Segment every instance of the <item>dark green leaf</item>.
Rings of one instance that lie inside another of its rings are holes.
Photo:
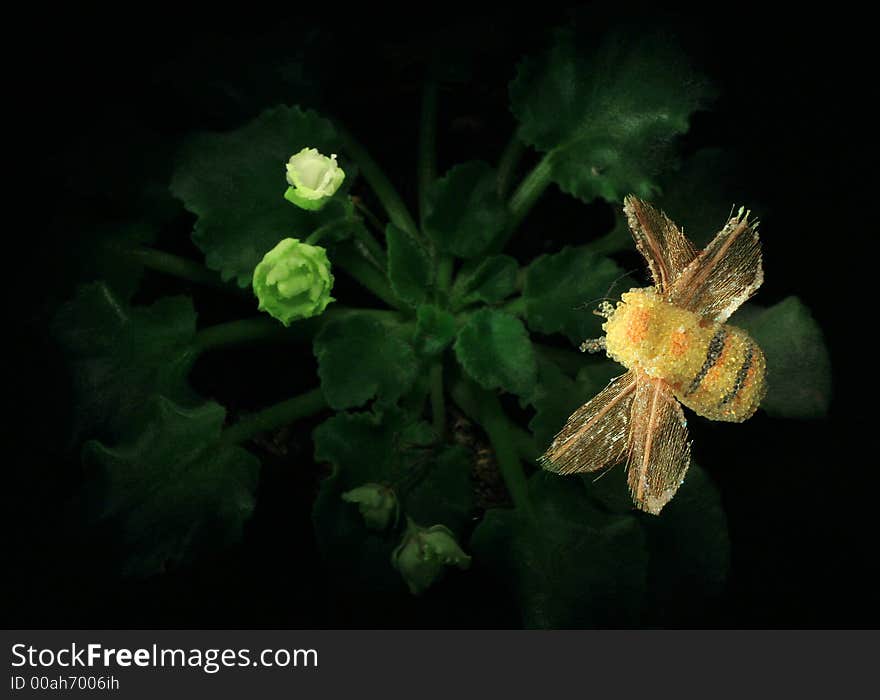
[[[528,333],[520,320],[506,313],[486,308],[475,312],[459,332],[454,348],[457,358],[467,373],[481,385],[488,389],[500,388],[521,396],[529,396],[534,388],[537,372],[536,357]]]
[[[75,214],[68,213],[59,225],[64,230],[55,234],[78,242],[58,260],[45,262],[58,268],[51,271],[51,280],[64,298],[73,295],[77,286],[84,283],[102,281],[122,301],[129,302],[141,283],[143,268],[131,252],[154,241],[159,229],[158,225],[148,220],[128,221],[106,221],[96,222],[93,211],[81,219]]]
[[[414,346],[419,354],[425,356],[432,356],[440,353],[455,339],[456,329],[455,316],[433,305],[420,305],[417,310],[416,332],[414,340]]]
[[[740,310],[731,320],[734,325],[741,326],[750,333],[765,353],[767,364],[767,394],[760,406],[770,415],[791,418],[815,418],[824,416],[827,412],[831,397],[832,388],[830,360],[821,329],[806,306],[794,295],[771,307],[765,308],[749,305]]]
[[[578,345],[585,340],[600,336],[602,320],[592,312],[603,298],[615,294],[612,285],[619,290],[626,290],[632,285],[628,279],[621,279],[623,271],[613,260],[595,254],[582,245],[576,248],[568,247],[555,254],[544,255],[534,260],[527,270],[523,294],[526,307],[526,320],[532,330],[545,334],[564,333],[572,343]]]
[[[322,389],[330,406],[338,410],[362,405],[375,396],[386,405],[395,402],[412,386],[417,374],[417,361],[412,345],[401,337],[400,329],[363,315],[351,315],[328,322],[314,340],[314,351],[318,361]]]
[[[478,302],[490,304],[501,302],[515,291],[519,267],[515,259],[506,255],[494,255],[487,258],[471,261],[465,264],[458,276],[452,290],[453,308],[460,308]]]
[[[381,483],[393,488],[399,495],[406,513],[422,522],[460,528],[465,524],[472,508],[472,493],[468,479],[469,467],[462,448],[424,444],[429,433],[428,426],[395,409],[381,413],[339,414],[322,423],[314,432],[315,460],[332,463],[332,475],[323,481],[313,509],[313,516],[319,548],[329,567],[344,588],[360,592],[367,590],[405,591],[403,580],[390,564],[391,553],[398,541],[395,530],[380,534],[367,528],[357,507],[340,499],[342,493],[365,483]]]
[[[348,200],[339,196],[318,212],[309,212],[292,205],[283,198],[286,188],[285,165],[290,156],[308,145],[328,154],[338,152],[339,144],[332,124],[313,112],[282,106],[270,109],[242,128],[228,133],[206,133],[197,135],[183,148],[171,184],[172,191],[198,219],[193,234],[193,240],[206,255],[207,266],[221,272],[224,281],[235,278],[241,287],[249,286],[255,265],[282,239],[288,237],[304,239],[317,227],[352,214]],[[352,176],[351,167],[343,163],[348,182]]]
[[[459,536],[470,521],[474,508],[474,488],[470,478],[472,455],[470,451],[461,446],[444,447],[428,457],[429,461],[425,468],[426,476],[413,488],[403,496],[403,502],[406,513],[414,520],[427,526],[443,524]]]
[[[433,268],[429,255],[415,238],[390,222],[386,228],[386,237],[388,252],[388,276],[394,292],[404,301],[413,306],[423,303],[427,299],[429,287],[433,284]]]
[[[626,370],[612,361],[600,358],[584,356],[584,365],[575,380],[570,379],[554,363],[542,358],[538,364],[538,379],[535,390],[528,400],[535,410],[535,414],[529,424],[530,430],[534,433],[537,447],[543,451],[562,428],[570,415],[604,388],[612,377],[622,374]]]
[[[595,509],[587,498],[579,480],[538,472],[528,481],[536,515],[533,521],[516,510],[490,510],[475,531],[471,543],[475,566],[492,568],[500,584],[509,588],[520,607],[523,624],[530,628],[576,628],[600,626],[617,627],[638,624],[644,601],[648,559],[644,534],[634,515],[605,515]]]
[[[206,403],[196,408],[186,409],[158,395],[149,400],[143,429],[132,432],[113,448],[93,440],[85,445],[83,456],[86,468],[95,472],[87,498],[92,517],[112,531],[119,544],[125,573],[135,575],[161,574],[171,565],[186,561],[204,551],[213,551],[237,542],[241,536],[243,526],[252,511],[259,468],[259,461],[244,449],[217,444],[226,411],[216,403]]]
[[[436,243],[439,249],[463,258],[474,257],[485,251],[492,241],[504,228],[507,217],[507,208],[497,193],[496,174],[488,164],[481,162],[469,162],[452,168],[446,175],[435,182],[429,194],[426,230]]]
[[[195,396],[185,380],[196,356],[192,344],[197,316],[188,297],[171,297],[160,299],[151,306],[133,307],[126,304],[102,282],[81,286],[75,298],[60,307],[53,321],[52,332],[70,359],[75,399],[75,416],[74,437],[95,436],[118,437],[127,425],[141,419],[148,397],[159,393],[176,402],[193,404]]]
[[[523,61],[510,88],[511,108],[520,122],[520,135],[525,142],[550,155],[553,178],[562,190],[586,201],[599,197],[618,202],[629,192],[650,199],[658,190],[657,176],[673,159],[675,138],[689,129],[689,116],[711,96],[702,78],[694,72],[680,50],[659,36],[610,37],[596,54],[589,58],[578,47],[572,31],[560,31],[547,54]]]

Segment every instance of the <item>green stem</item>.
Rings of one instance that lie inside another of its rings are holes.
[[[201,354],[206,351],[225,346],[269,339],[285,339],[291,337],[291,329],[285,327],[274,319],[266,317],[257,317],[213,325],[196,333],[194,343],[197,352]],[[294,325],[295,330],[299,325]]]
[[[396,309],[403,309],[403,304],[398,298],[392,289],[385,275],[373,264],[359,252],[350,247],[341,245],[336,248],[333,257],[333,263],[341,268],[363,286],[388,305]]]
[[[364,178],[370,185],[392,222],[397,226],[415,236],[419,238],[420,234],[415,222],[397,191],[382,170],[361,144],[343,127],[337,123],[336,128],[345,150],[357,163]]]
[[[315,414],[327,408],[327,403],[322,391],[318,388],[274,405],[243,418],[223,431],[220,439],[223,444],[232,445],[244,442],[262,433]]]
[[[437,298],[437,302],[447,306],[449,299],[449,293],[452,283],[454,260],[453,256],[446,254],[441,254],[437,266],[436,280]]]
[[[538,199],[551,182],[553,152],[551,151],[540,160],[529,174],[525,177],[509,200],[510,222],[501,241],[500,250],[504,246]]]
[[[533,513],[526,475],[520,460],[520,454],[524,451],[528,451],[520,434],[504,413],[497,397],[494,393],[477,386],[474,382],[459,375],[451,384],[451,394],[461,410],[471,419],[479,423],[487,433],[503,479],[515,506],[530,517]]]
[[[316,229],[305,239],[305,243],[312,245],[320,243],[323,238],[341,229],[351,228],[352,238],[361,249],[365,256],[377,269],[384,271],[386,266],[385,253],[381,245],[370,233],[359,218],[351,217],[344,217],[323,225]]]
[[[516,316],[523,316],[526,310],[525,299],[523,296],[519,296],[505,303],[501,308],[501,310]]]
[[[525,150],[525,145],[515,133],[501,155],[497,171],[497,187],[498,193],[502,198],[506,196],[512,183],[517,167]]]
[[[445,434],[446,415],[445,410],[445,403],[443,379],[443,368],[441,360],[437,360],[432,366],[430,372],[430,395],[433,427],[437,435],[441,437]]]
[[[267,316],[263,316],[217,324],[206,328],[196,333],[194,341],[195,350],[199,353],[227,346],[271,339],[293,342],[310,342],[324,325],[331,320],[350,314],[368,315],[384,320],[391,318],[398,321],[398,314],[392,311],[379,309],[364,309],[345,307],[333,304],[318,317],[296,321],[289,327],[284,327],[280,322]]]
[[[382,222],[363,202],[359,197],[352,196],[351,201],[353,205],[376,230],[378,232],[384,234],[385,226]]]
[[[421,226],[424,231],[427,208],[427,199],[430,188],[436,176],[436,126],[438,87],[436,82],[430,80],[425,83],[423,90],[420,127],[418,171],[419,205],[419,211]]]
[[[510,436],[521,459],[525,460],[530,463],[534,463],[537,459],[540,453],[536,446],[535,440],[531,433],[514,424],[509,423]]]
[[[174,277],[231,291],[242,292],[243,290],[232,284],[223,282],[219,274],[198,263],[176,255],[152,248],[142,247],[127,252],[131,257],[145,268],[157,271]]]

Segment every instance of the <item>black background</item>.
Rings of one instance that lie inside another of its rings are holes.
[[[58,280],[78,238],[63,225],[69,212],[101,220],[124,216],[132,198],[124,180],[140,168],[169,168],[162,155],[192,130],[235,128],[272,103],[300,100],[261,84],[261,72],[305,45],[320,88],[320,108],[351,125],[413,203],[420,79],[439,55],[457,54],[474,65],[468,81],[443,87],[439,127],[440,170],[467,158],[497,159],[514,126],[505,91],[519,57],[544,45],[547,30],[574,14],[582,31],[600,36],[611,27],[669,29],[720,89],[713,111],[696,115],[684,151],[713,145],[737,153],[749,191],[760,202],[767,278],[758,299],[767,305],[795,293],[808,304],[825,332],[835,370],[832,415],[822,422],[770,420],[762,414],[740,427],[693,421],[700,459],[720,485],[731,528],[733,562],[728,592],[709,616],[676,621],[683,626],[878,626],[876,586],[869,569],[876,550],[876,459],[869,456],[874,412],[867,401],[874,354],[865,341],[876,301],[857,290],[877,271],[866,249],[876,233],[865,192],[873,165],[872,72],[863,19],[844,6],[822,14],[789,14],[743,5],[718,11],[660,11],[631,4],[570,7],[531,4],[522,10],[445,3],[441,6],[305,8],[291,5],[191,8],[85,6],[10,20],[6,30],[21,47],[7,66],[16,99],[7,101],[9,149],[21,156],[14,174],[23,190],[5,201],[15,220],[7,235],[7,305],[25,324],[7,344],[16,350],[9,361],[8,406],[25,421],[9,437],[7,509],[12,516],[6,560],[8,626],[155,627],[517,626],[516,611],[481,572],[445,582],[423,602],[405,601],[402,606],[360,606],[340,599],[325,579],[313,545],[308,509],[320,473],[309,459],[308,425],[291,440],[292,465],[266,459],[256,512],[240,549],[148,581],[121,583],[104,570],[100,541],[67,545],[64,507],[79,482],[78,459],[62,450],[70,394],[64,367],[44,328],[48,312],[69,290]],[[605,204],[581,205],[551,188],[511,246],[520,261],[572,241],[611,220]],[[238,411],[283,398],[251,377],[228,372],[255,359],[232,351],[199,363],[192,380],[201,391]],[[193,221],[182,215],[163,230],[160,245],[182,254],[197,255],[185,236]],[[195,295],[202,323],[228,319],[249,310],[228,308],[184,286]],[[82,167],[108,190],[84,194],[75,181]],[[139,301],[167,292],[168,281],[147,276]],[[267,349],[258,359],[269,371],[292,359]],[[301,355],[302,389],[314,381],[309,350]],[[240,88],[238,96],[211,86],[214,79]],[[149,153],[138,153],[139,134],[148,133]]]

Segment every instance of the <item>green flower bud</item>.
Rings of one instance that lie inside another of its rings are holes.
[[[335,153],[328,158],[313,148],[305,148],[290,158],[287,164],[287,180],[290,185],[284,196],[289,201],[301,208],[308,210],[317,210],[322,208],[338,189],[345,177],[345,172],[337,165]]]
[[[325,249],[319,246],[313,246],[292,238],[286,238],[278,243],[255,268],[253,276],[253,289],[259,301],[259,309],[268,313],[286,326],[294,320],[307,318],[321,314],[329,303],[335,300],[330,295],[334,281]]]
[[[461,569],[468,569],[472,558],[465,554],[456,541],[452,532],[444,525],[435,525],[424,529],[408,518],[408,526],[403,538],[392,554],[392,564],[402,575],[412,594],[418,595],[425,591],[443,572],[445,566],[456,566]]]
[[[342,499],[348,503],[358,503],[360,512],[363,517],[367,527],[374,530],[385,530],[389,525],[397,520],[399,508],[396,496],[393,490],[386,486],[374,483],[368,483],[342,494]]]

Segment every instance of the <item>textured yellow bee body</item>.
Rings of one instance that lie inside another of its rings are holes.
[[[731,325],[714,322],[664,300],[653,287],[632,289],[626,293],[603,325],[606,335],[606,347],[608,355],[627,368],[640,370],[652,377],[663,380],[673,391],[677,399],[700,415],[713,420],[743,422],[755,412],[765,393],[765,358],[760,348],[744,330]]]

